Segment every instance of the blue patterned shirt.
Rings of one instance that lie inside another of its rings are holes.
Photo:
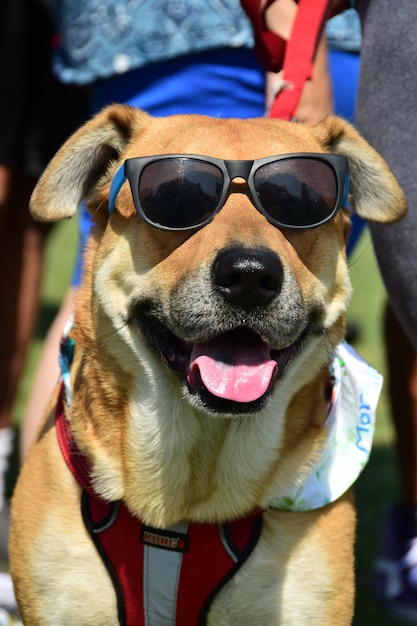
[[[343,50],[345,51],[359,53],[361,48],[362,39],[360,19],[356,9],[349,9],[327,21],[326,30],[327,41],[330,48]]]
[[[54,69],[60,80],[66,83],[86,84],[150,64],[175,58],[179,56],[216,49],[230,47],[253,47],[252,28],[238,0],[105,0],[52,0],[55,22],[59,34],[54,61]]]

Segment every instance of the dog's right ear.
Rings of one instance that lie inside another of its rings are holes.
[[[349,198],[354,211],[365,220],[387,224],[397,222],[405,216],[407,209],[407,204],[405,196],[396,178],[386,162],[349,123],[338,117],[331,116],[310,128],[329,151],[348,156],[351,187],[351,194]]]
[[[113,161],[117,160],[126,147],[134,133],[147,123],[149,115],[135,108],[124,105],[110,105],[85,124],[67,140],[50,162],[37,183],[30,202],[31,214],[37,219],[43,221],[52,221],[71,217],[76,213],[78,205],[83,198],[88,197],[88,193],[106,172]]]

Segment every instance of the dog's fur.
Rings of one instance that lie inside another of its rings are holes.
[[[292,152],[336,152],[349,157],[353,207],[363,218],[387,224],[399,220],[406,211],[404,196],[386,164],[349,124],[335,117],[316,125],[294,124],[275,119],[225,120],[188,115],[156,119],[130,107],[115,105],[104,110],[68,140],[44,172],[32,198],[32,214],[45,221],[74,216],[81,198],[86,197],[97,223],[86,250],[83,282],[77,296],[73,331],[76,347],[71,373],[73,400],[66,413],[76,443],[91,463],[94,488],[106,500],[124,500],[128,508],[146,523],[163,528],[184,519],[213,522],[234,519],[268,503],[299,479],[324,442],[329,363],[333,349],[345,334],[345,313],[351,292],[345,250],[350,218],[344,210],[323,227],[299,232],[275,228],[252,206],[245,183],[236,179],[225,205],[212,222],[201,230],[182,233],[163,232],[144,224],[136,214],[128,185],[124,184],[110,220],[107,201],[110,182],[118,166],[127,158],[150,154],[194,153],[226,159],[252,159]],[[10,550],[12,574],[23,621],[29,626],[104,626],[117,624],[116,601],[111,582],[80,518],[80,489],[59,452],[54,426],[54,397],[49,414],[21,472],[13,500]],[[261,539],[248,561],[216,599],[208,617],[208,625],[293,625],[340,626],[350,624],[353,612],[355,511],[350,492],[334,503],[312,512],[298,513],[269,510],[265,513]],[[254,330],[275,350],[300,343],[266,400],[246,406],[213,404],[187,385],[184,374],[171,369],[154,341],[161,324],[188,345],[243,326]],[[283,283],[269,302],[231,302],[214,283],[214,264],[228,250],[273,256],[282,265]]]

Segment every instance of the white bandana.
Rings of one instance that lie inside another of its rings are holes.
[[[360,357],[353,348],[346,343],[342,343],[336,348],[332,366],[334,381],[332,404],[325,425],[327,429],[327,443],[321,455],[301,484],[296,485],[291,492],[269,503],[272,508],[297,512],[317,509],[338,499],[353,485],[369,459],[375,425],[375,412],[383,381],[383,377]]]

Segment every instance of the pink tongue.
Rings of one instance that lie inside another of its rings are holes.
[[[257,334],[249,330],[242,329],[222,335],[208,342],[200,344],[195,344],[191,355],[190,368],[188,379],[191,385],[195,381],[198,371],[205,387],[214,395],[221,398],[243,403],[255,401],[266,393],[277,368],[276,362],[270,359],[268,346]]]

